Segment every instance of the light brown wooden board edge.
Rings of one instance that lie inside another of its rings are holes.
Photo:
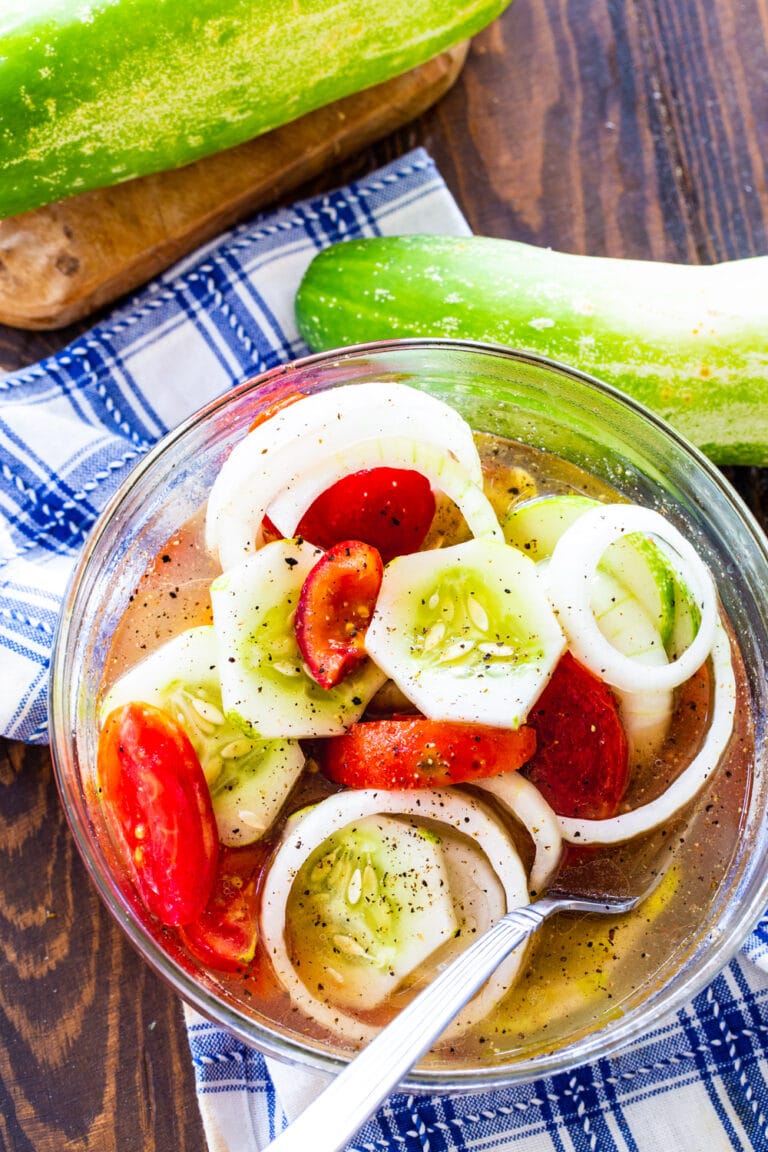
[[[58,328],[78,321],[156,276],[198,246],[326,170],[423,113],[451,87],[461,71],[469,47],[466,41],[407,73],[329,105],[247,143],[179,169],[140,178],[106,189],[95,190],[0,221],[0,322],[13,327],[38,330]]]

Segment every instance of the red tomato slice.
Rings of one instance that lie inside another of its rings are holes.
[[[296,534],[323,549],[328,549],[340,541],[354,539],[364,541],[378,550],[385,564],[398,555],[418,551],[427,535],[435,513],[435,500],[429,481],[421,474],[413,470],[379,467],[353,473],[339,480],[317,498],[301,519]]]
[[[273,845],[261,842],[241,848],[222,848],[214,888],[206,907],[198,919],[180,928],[180,934],[188,951],[204,964],[215,969],[227,971],[239,971],[248,966],[254,958],[258,936],[257,916],[261,877]]]
[[[364,637],[378,596],[383,574],[382,560],[376,549],[360,541],[348,540],[337,544],[324,554],[305,579],[298,603],[295,620],[295,634],[302,655],[315,680],[324,688],[330,688],[337,684],[355,667],[365,659]]]
[[[214,885],[218,855],[218,835],[208,787],[197,756],[187,736],[170,716],[149,704],[134,702],[111,711],[101,733],[98,748],[97,773],[103,802],[139,894],[150,912],[167,925],[180,925],[196,919],[204,909]]]
[[[436,787],[485,778],[518,768],[532,757],[536,747],[535,732],[525,725],[515,730],[478,725],[430,720],[420,717],[397,717],[354,724],[345,735],[324,740],[323,769],[332,780],[349,787],[390,789]]]
[[[577,662],[569,652],[559,662],[549,683],[527,717],[527,723],[537,732],[537,751],[523,772],[539,789],[556,812],[562,816],[592,819],[608,818],[616,814],[627,785],[629,768],[628,746],[615,699],[608,686]]]

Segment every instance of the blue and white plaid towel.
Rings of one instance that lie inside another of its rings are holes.
[[[150,445],[189,413],[236,382],[304,353],[293,321],[293,297],[303,271],[318,247],[352,236],[424,231],[467,233],[466,224],[426,153],[417,150],[354,185],[256,220],[225,235],[166,274],[128,304],[56,356],[0,379],[0,729],[9,738],[45,742],[47,664],[62,592],[81,545],[101,507]],[[768,923],[760,924],[740,956],[697,999],[626,1054],[518,1088],[478,1096],[434,1097],[393,1096],[352,1145],[361,1152],[551,1152],[708,1152],[768,1148],[768,974]],[[324,1078],[270,1061],[188,1012],[189,1039],[209,1152],[256,1152],[316,1093]]]

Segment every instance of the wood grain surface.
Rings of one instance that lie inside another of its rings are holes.
[[[594,254],[696,262],[768,253],[768,0],[515,0],[500,20],[474,41],[462,76],[445,98],[418,120],[318,177],[301,194],[337,185],[421,143],[431,152],[475,231]],[[47,751],[4,744],[0,756],[0,1144],[1,1151],[202,1152],[204,1145],[179,1005],[161,983],[141,964],[102,910],[84,872],[59,809]],[[0,329],[0,366],[12,370],[60,347],[83,329],[83,324],[58,333],[30,333]],[[728,472],[765,528],[768,524],[767,470],[745,469]]]

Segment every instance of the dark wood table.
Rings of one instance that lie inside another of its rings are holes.
[[[502,18],[476,39],[459,83],[439,105],[407,128],[334,171],[304,192],[333,187],[420,144],[429,149],[475,231],[589,254],[701,263],[768,253],[768,0],[516,0]],[[74,847],[58,803],[48,751],[0,742],[0,1151],[59,1152],[66,1150],[200,1152],[204,1144],[179,1002],[133,953],[98,901]],[[0,368],[11,369],[28,364],[71,340],[83,327],[48,334],[0,328]],[[728,474],[765,527],[768,519],[768,469],[731,469]]]

